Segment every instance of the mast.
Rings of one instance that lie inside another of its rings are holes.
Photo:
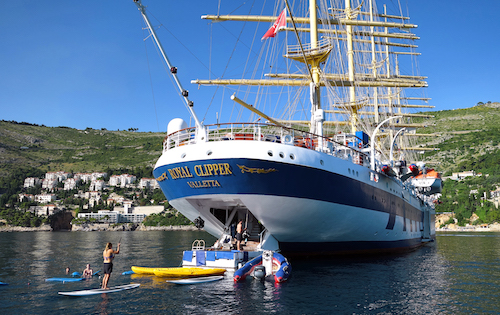
[[[359,7],[354,7],[355,0],[339,0],[342,8],[329,8],[334,13],[321,14],[319,6],[323,4],[316,0],[309,0],[305,9],[309,11],[303,16],[293,16],[289,0],[284,0],[288,11],[287,23],[292,25],[281,30],[296,33],[298,44],[286,46],[285,57],[301,63],[308,68],[302,73],[265,73],[263,78],[253,79],[197,79],[190,82],[197,85],[254,86],[266,86],[309,87],[310,118],[306,120],[285,120],[269,117],[278,122],[292,124],[308,125],[311,133],[321,135],[332,132],[325,129],[329,126],[346,126],[352,134],[361,129],[371,134],[372,122],[378,124],[389,116],[418,117],[413,114],[406,114],[404,108],[430,108],[434,106],[406,104],[404,94],[399,95],[406,88],[418,88],[427,87],[426,76],[400,74],[398,60],[400,55],[420,55],[412,50],[418,47],[407,40],[413,41],[420,38],[410,31],[418,25],[408,23],[410,18],[399,15],[389,15],[385,7],[383,13],[377,13],[375,0],[359,1]],[[277,16],[239,15],[203,15],[202,19],[217,21],[275,22]],[[402,121],[391,121],[387,132],[378,133],[380,137],[393,138],[393,128],[419,128],[425,125],[411,123],[406,119]],[[325,120],[325,113],[348,115],[349,119],[332,122]],[[328,98],[320,99],[323,93],[327,93],[330,104],[320,104]],[[306,43],[300,42],[305,38],[298,33],[308,33]],[[394,57],[396,61],[395,69],[391,69]],[[308,110],[307,105],[302,108]]]
[[[183,88],[176,74],[178,69],[172,66],[158,38],[151,24],[147,15],[146,14],[146,8],[142,5],[141,0],[133,0],[137,6],[147,26],[150,33],[158,47],[161,53],[163,58],[170,70],[176,84],[186,104],[189,111],[195,122],[197,128],[203,131],[204,127],[197,117],[193,109],[193,102],[189,100],[188,95],[188,91]],[[203,135],[203,132],[199,133]]]
[[[311,107],[311,124],[310,129],[311,133],[321,136],[323,135],[323,128],[324,114],[322,109],[321,111],[320,94],[320,59],[316,58],[312,58],[310,62],[313,82],[310,83]],[[310,22],[310,41],[311,51],[317,50],[318,46],[317,5],[315,0],[310,0],[309,4]]]
[[[376,79],[378,74],[377,72],[376,61],[375,48],[376,50],[375,42],[373,34],[375,33],[374,31],[374,27],[370,25],[370,31],[372,35],[370,37],[371,44],[372,66],[372,70],[373,78]],[[373,89],[374,94],[373,98],[374,98],[373,106],[374,110],[375,123],[378,124],[379,120],[378,94],[378,87],[375,86]],[[373,0],[369,0],[369,6],[370,22],[373,22],[374,16]]]

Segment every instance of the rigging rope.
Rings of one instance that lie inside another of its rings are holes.
[[[161,132],[159,124],[157,109],[155,98],[155,94],[153,85],[151,71],[149,59],[146,42],[144,40],[144,45],[146,53],[146,58],[148,67],[148,71],[150,82],[152,96],[153,100],[153,104],[155,113],[155,116],[157,124],[158,132]],[[143,27],[143,35],[145,31],[145,30]]]

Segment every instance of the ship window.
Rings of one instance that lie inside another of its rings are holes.
[[[212,151],[210,149],[208,152],[207,150],[207,155],[211,155],[212,153]]]
[[[280,152],[279,155],[281,158],[284,158],[284,153],[282,152]]]
[[[323,165],[324,165],[324,161],[322,160],[320,160],[320,164]]]
[[[181,156],[181,158],[185,158],[186,157],[186,153],[183,153]]]
[[[271,151],[269,151],[267,152],[270,157],[274,156],[273,155],[273,152]]]
[[[348,173],[350,174],[351,173],[351,169],[349,167],[348,169]]]
[[[292,160],[296,159],[295,158],[294,154],[290,154],[290,159]]]

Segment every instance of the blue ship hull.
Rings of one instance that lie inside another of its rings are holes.
[[[397,181],[381,173],[378,181],[370,181],[370,169],[344,160],[301,148],[294,148],[300,158],[300,150],[306,150],[306,154],[312,154],[324,159],[324,167],[303,163],[282,162],[269,159],[243,158],[230,158],[196,159],[173,163],[162,163],[160,159],[153,173],[169,202],[191,220],[201,217],[205,223],[205,230],[219,238],[227,229],[224,223],[215,219],[213,209],[230,209],[241,207],[250,212],[276,241],[276,248],[267,248],[274,250],[279,249],[287,255],[302,254],[324,254],[393,251],[409,249],[421,245],[425,217],[422,203],[401,188]]]

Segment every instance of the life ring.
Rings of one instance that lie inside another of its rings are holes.
[[[311,149],[313,148],[313,143],[311,138],[306,138],[305,140],[305,144],[306,148]]]
[[[361,149],[363,146],[362,142],[359,142],[358,147]]]

